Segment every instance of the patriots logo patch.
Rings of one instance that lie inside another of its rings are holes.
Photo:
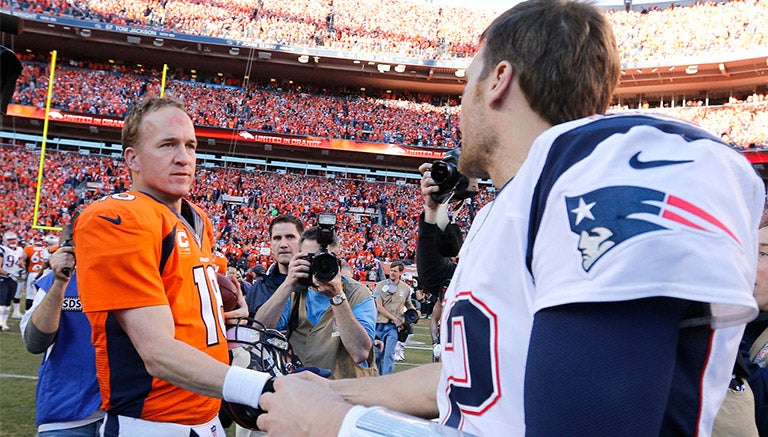
[[[741,245],[740,241],[723,223],[703,209],[679,197],[656,190],[634,186],[612,186],[602,188],[577,196],[565,198],[571,231],[580,236],[578,248],[582,255],[582,266],[585,271],[589,271],[596,261],[613,248],[632,237],[653,231],[671,229],[694,229],[707,232],[724,232]]]

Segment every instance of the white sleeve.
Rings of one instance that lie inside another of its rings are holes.
[[[39,287],[32,305],[24,314],[20,322],[20,331],[23,337],[27,325],[31,319],[33,314],[47,293],[47,291]]]

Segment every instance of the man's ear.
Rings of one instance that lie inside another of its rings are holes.
[[[127,147],[124,151],[123,157],[126,164],[130,171],[138,171],[139,167],[137,160],[137,154],[135,148],[131,147]]]
[[[495,106],[500,104],[507,96],[515,76],[513,67],[511,65],[508,61],[501,61],[496,66],[491,74],[490,87],[488,91],[489,100],[490,104]]]

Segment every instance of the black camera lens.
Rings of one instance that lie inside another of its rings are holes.
[[[339,261],[333,254],[326,252],[324,253],[317,253],[312,261],[310,269],[313,275],[317,281],[324,282],[329,282],[339,273]]]
[[[437,161],[433,163],[431,170],[431,176],[437,185],[442,189],[444,185],[448,185],[450,181],[456,178],[456,174],[458,173],[456,166],[454,164],[443,161]]]

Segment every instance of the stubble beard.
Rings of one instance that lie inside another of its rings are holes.
[[[483,107],[485,101],[480,84],[475,86],[471,98],[476,109],[470,119],[471,131],[463,139],[462,149],[458,165],[459,171],[464,175],[468,177],[481,179],[490,177],[489,170],[492,159],[492,155],[499,143],[484,121],[483,115],[477,113],[477,109]]]
[[[465,141],[459,161],[459,171],[467,177],[481,179],[490,177],[489,171],[492,160],[493,152],[498,146],[498,141],[486,132],[482,132],[473,139],[469,141]]]

